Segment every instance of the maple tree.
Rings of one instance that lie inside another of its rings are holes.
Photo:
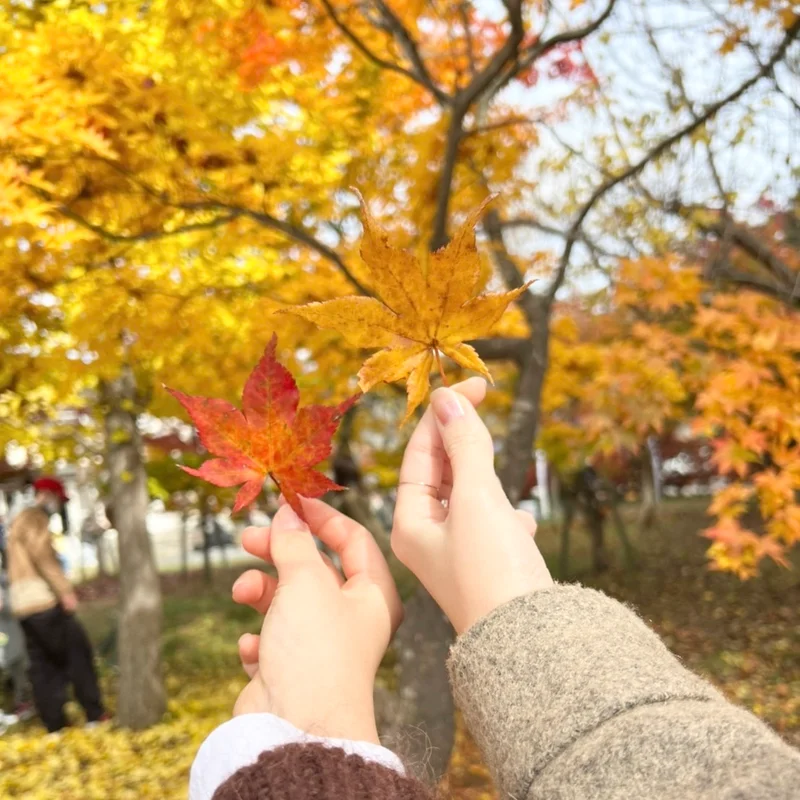
[[[262,489],[265,478],[269,476],[298,515],[304,517],[299,495],[314,498],[343,488],[312,467],[330,456],[336,429],[342,416],[360,396],[354,395],[336,406],[308,405],[298,409],[299,395],[294,377],[276,358],[277,334],[273,336],[263,355],[244,385],[241,411],[223,400],[190,396],[173,389],[168,390],[186,409],[197,428],[202,444],[218,458],[205,461],[199,469],[181,465],[184,471],[218,486],[226,487],[244,484],[236,496],[234,513],[252,502]]]
[[[540,441],[558,469],[569,472],[596,455],[640,452],[648,436],[656,436],[689,422],[696,435],[707,436],[713,449],[712,460],[727,483],[714,497],[709,509],[719,520],[703,533],[712,541],[708,552],[713,568],[729,570],[746,579],[756,574],[759,562],[767,556],[786,566],[786,551],[800,541],[798,422],[798,312],[771,296],[752,292],[719,292],[705,300],[701,266],[676,255],[625,262],[611,294],[609,311],[589,317],[564,316],[554,323],[553,362],[543,397],[544,420]],[[764,532],[756,533],[753,522],[741,524],[757,510]]]

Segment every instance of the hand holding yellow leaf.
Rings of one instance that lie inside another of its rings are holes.
[[[285,310],[320,326],[338,331],[355,347],[382,348],[365,362],[358,374],[361,391],[366,392],[378,383],[407,380],[408,400],[405,422],[428,394],[430,387],[430,372],[435,361],[443,373],[439,354],[444,354],[463,367],[474,370],[491,379],[487,368],[474,349],[464,341],[487,335],[512,301],[529,288],[530,283],[512,291],[496,294],[480,294],[481,262],[475,241],[474,226],[490,198],[471,212],[448,245],[421,261],[411,253],[391,247],[386,233],[376,224],[362,198],[364,225],[361,253],[370,275],[376,297],[349,296]]]

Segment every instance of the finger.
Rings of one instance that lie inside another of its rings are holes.
[[[313,535],[320,539],[317,533],[322,522],[318,517],[319,512],[317,506],[334,511],[331,507],[319,500],[312,500],[299,496],[303,507],[304,515]],[[323,561],[335,577],[340,588],[344,583],[343,574],[326,553],[320,550],[320,555]],[[278,501],[280,507],[287,504],[285,497],[281,494]]]
[[[449,459],[445,458],[442,468],[442,476],[439,488],[439,500],[449,500],[452,490],[452,470]]]
[[[270,532],[270,556],[278,572],[279,581],[283,581],[299,570],[320,568],[324,565],[307,523],[303,521],[289,504],[284,504],[278,511],[273,520]]]
[[[431,406],[436,425],[442,440],[443,447],[452,468],[454,485],[461,484],[466,491],[471,487],[484,489],[497,484],[494,468],[494,451],[491,435],[472,404],[458,393],[448,388],[441,388],[434,391],[431,397]]]
[[[515,509],[515,512],[522,522],[529,534],[534,538],[537,530],[537,523],[533,515],[528,512],[521,509]]]
[[[312,532],[332,551],[339,557],[345,577],[350,578],[359,573],[368,572],[373,568],[381,564],[385,565],[385,561],[377,544],[369,531],[351,518],[320,500],[302,498],[303,509]]]
[[[258,661],[260,641],[260,636],[255,634],[243,634],[238,641],[238,650],[240,659],[244,670],[249,678],[253,678],[258,670]]]
[[[340,570],[338,569],[333,561],[327,553],[321,552],[319,553],[326,567],[330,572],[336,581],[338,586],[341,587],[344,585],[345,581]]]
[[[439,501],[449,501],[452,491],[452,469],[446,455],[442,465],[442,476],[437,491],[434,486],[423,485],[417,491],[413,488],[419,484],[411,483],[404,483],[403,486],[411,487],[409,493],[415,492],[428,494],[431,497],[435,498]]]
[[[270,529],[267,525],[263,527],[248,527],[244,529],[241,540],[243,549],[250,554],[271,564],[270,547]]]
[[[366,575],[378,585],[389,603],[394,617],[396,611],[399,616],[400,609],[393,609],[396,596],[396,587],[385,558],[373,536],[366,528],[332,507],[320,500],[302,498],[304,513],[313,533],[338,556],[346,579],[350,580],[360,575]]]
[[[450,476],[449,465],[445,467],[447,458],[433,412],[429,406],[411,437],[405,451],[400,472],[395,517],[396,524],[407,525],[414,521],[442,521],[447,515],[439,500],[443,478]],[[486,394],[486,382],[480,378],[472,378],[453,387],[455,391],[467,398],[471,404],[478,405]],[[447,492],[449,498],[449,486]]]
[[[250,606],[260,614],[266,614],[277,589],[277,579],[259,570],[253,569],[245,572],[237,579],[232,588],[232,597],[236,603]]]

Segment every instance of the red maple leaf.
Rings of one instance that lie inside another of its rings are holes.
[[[342,415],[359,399],[360,393],[335,406],[308,405],[298,409],[299,393],[293,375],[276,360],[277,335],[273,336],[262,357],[250,375],[243,390],[241,410],[221,399],[190,396],[173,389],[167,389],[185,408],[196,427],[202,443],[209,452],[217,457],[203,463],[199,469],[181,466],[183,470],[216,486],[229,487],[242,484],[235,501],[234,512],[244,508],[257,497],[267,476],[271,477],[293,509],[302,517],[303,513],[299,495],[314,498],[333,490],[343,489],[313,467],[330,455],[334,436]]]

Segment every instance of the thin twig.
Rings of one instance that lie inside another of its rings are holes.
[[[564,280],[573,248],[579,238],[581,226],[598,201],[614,187],[637,175],[650,163],[655,160],[676,143],[697,130],[727,105],[737,100],[764,77],[772,72],[775,66],[785,55],[788,48],[800,32],[800,17],[786,32],[782,41],[769,60],[760,69],[733,91],[714,103],[710,104],[703,113],[698,115],[670,136],[666,137],[637,161],[615,176],[607,180],[594,190],[569,228],[566,244],[560,260],[559,266],[547,296],[547,304],[552,304],[558,291]]]
[[[340,17],[330,0],[321,0],[332,21],[345,37],[369,60],[381,68],[401,74],[430,91],[439,103],[446,106],[450,104],[451,98],[434,84],[426,70],[422,73],[410,70],[397,63],[381,58],[366,45]]]

